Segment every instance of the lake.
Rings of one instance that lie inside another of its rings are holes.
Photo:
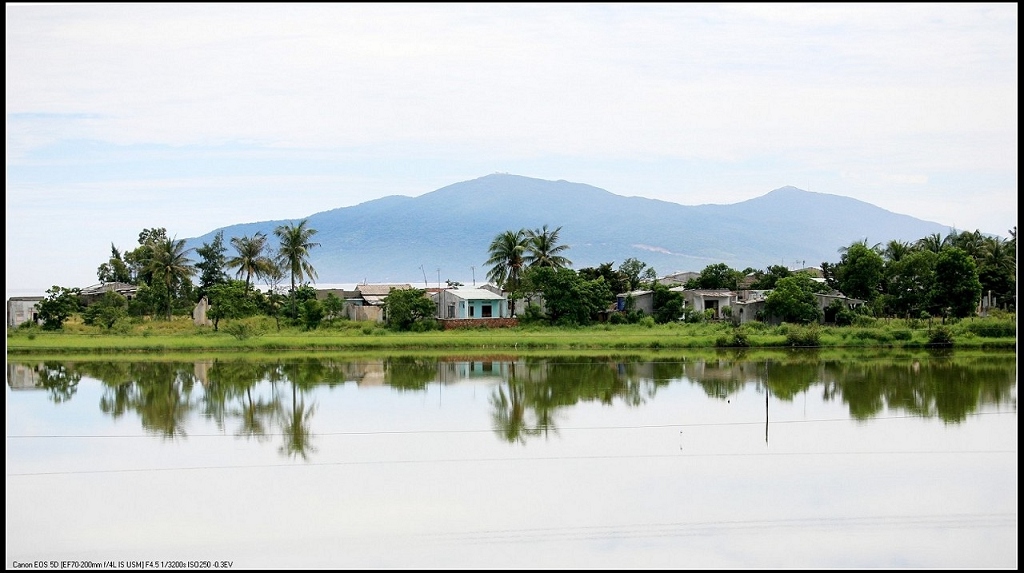
[[[622,355],[268,355],[187,360],[145,356],[65,360],[7,357],[7,569],[65,561],[108,568],[529,568],[1008,568],[1017,568],[1017,383],[1015,351],[860,351],[797,351]]]

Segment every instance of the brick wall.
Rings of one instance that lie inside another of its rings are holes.
[[[512,318],[490,318],[488,319],[444,319],[440,321],[445,330],[461,328],[504,328],[518,326],[518,319]]]

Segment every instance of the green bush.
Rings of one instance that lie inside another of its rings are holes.
[[[928,338],[929,344],[935,346],[952,346],[954,341],[953,333],[951,328],[945,325],[940,325],[930,330]]]
[[[440,330],[442,329],[441,323],[435,319],[423,319],[413,323],[410,327],[410,332],[426,332]]]
[[[718,336],[715,343],[716,347],[725,348],[745,348],[750,346],[749,340],[744,332],[738,330],[729,335]]]
[[[808,326],[794,326],[787,329],[786,338],[786,344],[795,347],[815,347],[820,346],[820,330],[816,325]]]
[[[912,331],[908,329],[894,329],[891,333],[893,339],[900,341],[908,341],[912,339],[913,335]]]
[[[239,340],[245,340],[262,336],[265,332],[263,325],[253,321],[245,320],[237,320],[229,323],[222,328],[224,332]]]
[[[651,316],[645,316],[641,318],[638,324],[641,326],[648,328],[653,328],[656,323],[655,319]]]
[[[1014,320],[987,318],[982,318],[963,321],[958,325],[958,332],[969,333],[980,337],[999,338],[1010,338],[1016,336],[1016,325]]]
[[[876,318],[869,316],[861,314],[857,314],[853,319],[851,325],[858,327],[874,327],[878,322]]]

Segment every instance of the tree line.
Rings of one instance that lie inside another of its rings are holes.
[[[232,238],[230,254],[221,233],[195,250],[199,262],[192,261],[184,240],[169,238],[164,227],[142,230],[137,248],[122,253],[112,243],[110,258],[96,272],[101,283],[120,282],[137,286],[137,293],[130,302],[116,292],[107,292],[100,301],[82,309],[78,289],[54,286],[36,307],[45,328],[58,329],[74,313],[81,312],[85,322],[110,328],[119,320],[127,317],[187,314],[203,296],[210,302],[209,318],[214,321],[262,314],[311,329],[340,316],[344,303],[332,294],[318,302],[315,289],[304,281],[318,278],[309,253],[320,244],[311,240],[317,232],[304,220],[275,227],[276,247],[264,233]],[[814,294],[836,292],[865,302],[857,311],[874,317],[925,318],[963,318],[974,313],[985,295],[993,307],[1015,313],[1016,289],[1016,227],[1012,228],[1009,239],[953,230],[944,238],[937,233],[912,242],[894,241],[869,246],[865,239],[839,249],[839,262],[821,262],[822,283],[782,265],[736,270],[723,263],[710,264],[683,285],[686,289],[768,290],[762,319],[808,324],[820,320],[838,324],[852,323],[853,311],[838,304],[821,312]],[[522,321],[558,325],[585,325],[604,319],[614,322],[648,322],[701,321],[709,316],[684,307],[682,294],[659,282],[656,270],[638,259],[628,258],[616,268],[613,261],[574,271],[567,244],[561,243],[561,228],[544,226],[537,229],[508,230],[497,234],[488,246],[487,279],[509,294],[510,312]],[[388,326],[401,330],[437,327],[434,305],[420,288],[393,292],[384,300]],[[653,291],[653,312],[649,317],[632,307],[630,295],[624,312],[609,313],[619,295],[642,289]],[[265,293],[253,286],[258,280],[270,286]],[[281,283],[286,276],[291,282],[285,295]],[[525,308],[517,309],[517,301],[525,301]]]

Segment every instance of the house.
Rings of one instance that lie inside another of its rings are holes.
[[[382,322],[385,320],[384,311],[384,300],[392,290],[413,288],[411,284],[405,283],[399,284],[361,284],[356,286],[354,290],[338,289],[318,289],[316,295],[317,300],[321,301],[326,300],[329,294],[333,294],[343,301],[343,313],[349,320]]]
[[[669,287],[684,286],[689,281],[700,277],[701,272],[677,272],[657,279],[658,283]]]
[[[733,305],[731,317],[733,324],[737,325],[757,320],[759,315],[764,308],[767,296],[772,291],[745,291],[749,293],[760,293],[756,296],[749,296],[744,300],[738,300]],[[835,301],[841,301],[848,309],[852,310],[866,303],[862,300],[850,298],[838,293],[830,294],[815,293],[815,298],[818,306],[822,312],[820,323],[825,324],[824,311]],[[763,318],[768,322],[777,322],[768,317]]]
[[[672,287],[670,291],[682,293],[685,308],[697,312],[703,312],[708,309],[713,310],[713,319],[720,319],[726,316],[724,309],[732,307],[737,300],[737,294],[731,290],[708,289],[686,289],[682,287]]]
[[[654,293],[650,290],[637,290],[631,292],[616,294],[616,310],[620,312],[640,311],[646,316],[653,315],[654,297]]]
[[[504,293],[498,293],[493,289],[456,287],[442,289],[430,294],[430,298],[437,306],[437,317],[443,328],[448,329],[475,326],[500,327],[509,327],[518,325],[518,319],[512,316],[507,297]]]
[[[475,319],[510,318],[508,302],[504,295],[485,288],[458,287],[450,289],[442,289],[431,297],[438,304],[438,319]]]
[[[113,291],[120,294],[130,301],[135,298],[139,286],[126,283],[118,282],[110,282],[108,283],[101,283],[80,289],[79,296],[80,301],[85,307],[99,301],[109,291]]]
[[[40,324],[40,319],[38,318],[37,305],[46,297],[38,296],[21,296],[19,297],[11,297],[7,302],[7,324],[8,328],[16,327],[30,321]]]

